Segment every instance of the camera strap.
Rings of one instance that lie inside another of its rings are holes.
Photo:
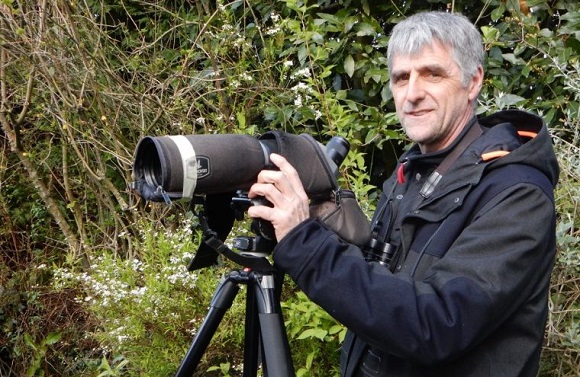
[[[458,145],[449,153],[429,177],[421,189],[420,193],[422,198],[428,198],[433,192],[436,186],[450,167],[468,147],[476,139],[483,134],[481,127],[477,121],[469,128],[469,129],[465,135],[460,141]]]

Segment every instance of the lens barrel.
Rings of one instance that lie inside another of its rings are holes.
[[[285,157],[297,170],[306,192],[311,198],[325,195],[337,188],[336,178],[339,166],[347,155],[350,144],[343,138],[335,137],[330,140],[326,147],[316,141],[308,134],[295,135],[280,131],[270,131],[258,138],[247,135],[228,134],[208,135],[180,135],[155,137],[149,136],[142,138],[136,148],[133,168],[134,188],[138,195],[149,201],[164,201],[185,198],[192,198],[194,194],[211,194],[231,192],[248,189],[257,180],[257,176],[261,170],[275,168],[270,162],[270,153],[278,153]]]
[[[247,135],[238,135],[225,134],[221,135],[200,135],[148,137],[142,138],[136,149],[133,170],[135,180],[143,180],[145,185],[149,186],[149,191],[163,191],[170,199],[191,198],[194,193],[218,193],[247,188],[256,181],[257,175],[266,165],[266,152],[259,141],[255,138]],[[160,201],[162,197],[150,197],[146,200]]]

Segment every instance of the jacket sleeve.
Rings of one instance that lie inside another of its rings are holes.
[[[533,295],[546,290],[553,261],[555,244],[555,219],[553,203],[541,189],[531,184],[518,184],[502,192],[483,207],[450,247],[445,256],[431,266],[418,282],[408,273],[392,273],[377,263],[365,261],[360,248],[342,242],[333,232],[314,219],[306,220],[286,236],[275,248],[273,256],[276,266],[288,274],[311,299],[368,343],[401,357],[427,364],[431,364],[455,358],[471,348],[495,330]]]

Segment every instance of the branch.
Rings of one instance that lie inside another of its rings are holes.
[[[69,246],[75,257],[79,256],[81,245],[75,233],[70,227],[65,215],[62,212],[56,200],[51,196],[50,191],[43,181],[31,160],[18,148],[13,126],[3,112],[0,112],[0,125],[7,137],[11,147],[12,152],[16,154],[27,172],[27,178],[36,189],[40,197],[45,204],[48,211],[54,219],[65,237]],[[3,97],[2,101],[6,100]]]

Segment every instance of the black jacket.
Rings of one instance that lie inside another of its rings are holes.
[[[381,357],[377,376],[534,376],[537,372],[546,318],[550,276],[555,252],[555,216],[552,188],[557,184],[558,166],[547,130],[540,118],[520,111],[506,111],[478,120],[484,133],[472,143],[443,176],[428,199],[416,200],[423,182],[458,142],[443,151],[423,155],[414,146],[402,157],[405,175],[395,173],[386,182],[373,222],[390,223],[381,209],[389,194],[401,201],[394,222],[393,238],[400,247],[391,270],[378,263],[366,261],[360,248],[346,243],[316,219],[306,220],[286,236],[275,248],[273,255],[276,266],[291,276],[308,296],[350,330],[343,348],[341,368],[344,375],[350,377],[368,347]],[[502,157],[483,158],[502,150]],[[534,133],[536,137],[521,136],[517,133]]]

